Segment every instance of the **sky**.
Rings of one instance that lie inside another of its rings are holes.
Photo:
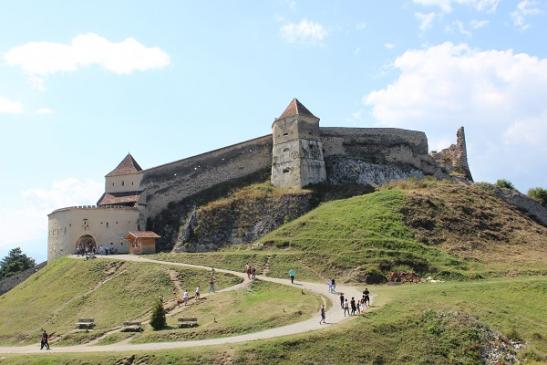
[[[426,131],[431,151],[454,144],[457,127],[465,126],[470,166],[475,180],[493,182],[500,178],[510,179],[523,193],[532,187],[547,185],[547,2],[530,0],[474,0],[306,1],[302,0],[236,1],[50,1],[0,0],[0,257],[18,245],[39,262],[45,259],[47,251],[47,214],[59,207],[95,203],[104,189],[104,176],[130,151],[143,169],[270,133],[271,124],[294,96],[321,118],[320,126],[373,127],[397,127]]]

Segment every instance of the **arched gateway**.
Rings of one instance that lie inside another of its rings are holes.
[[[83,252],[96,251],[97,247],[95,239],[91,236],[91,235],[88,234],[80,236],[80,237],[76,243],[76,252]]]

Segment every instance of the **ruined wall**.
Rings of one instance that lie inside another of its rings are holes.
[[[16,286],[24,281],[33,274],[44,267],[48,263],[46,261],[26,270],[4,279],[0,280],[0,295],[5,293],[12,289]]]
[[[323,145],[328,181],[332,184],[348,184],[352,183],[376,186],[392,180],[402,179],[410,177],[421,177],[425,175],[434,175],[443,178],[443,173],[428,154],[428,145],[427,138],[424,132],[390,128],[321,128],[321,138]]]
[[[468,180],[473,181],[468,163],[464,127],[460,127],[457,131],[457,142],[449,147],[431,155],[437,164],[448,172],[453,175],[462,177]]]

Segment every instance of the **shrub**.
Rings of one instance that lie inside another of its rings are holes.
[[[501,188],[505,188],[513,190],[515,190],[515,188],[513,184],[508,180],[504,179],[498,179],[496,182],[496,186],[497,186]]]
[[[0,279],[11,276],[24,271],[35,266],[35,261],[31,258],[24,254],[21,249],[18,247],[9,251],[9,254],[0,261]]]
[[[154,305],[150,322],[150,324],[154,330],[160,330],[166,327],[166,314],[161,299],[159,299]]]
[[[532,188],[528,191],[527,195],[531,198],[538,201],[541,205],[547,208],[547,189],[546,189],[539,187],[535,187],[537,188]]]

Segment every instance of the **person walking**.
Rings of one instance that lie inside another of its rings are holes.
[[[345,299],[343,307],[344,313],[344,317],[346,317],[346,313],[349,317],[350,313],[349,308],[349,304],[347,299]]]
[[[296,271],[294,269],[290,269],[289,271],[289,275],[291,280],[291,284],[294,284],[295,277],[296,275]]]
[[[331,293],[332,293],[332,279],[329,279],[327,285],[328,283],[328,292]]]
[[[49,337],[48,333],[44,330],[42,329],[41,344],[40,351],[41,349],[42,351],[45,346],[46,350],[50,350],[49,343],[48,344]]]
[[[340,293],[340,304],[342,309],[344,309],[344,293]]]
[[[355,299],[353,296],[350,302],[351,308],[351,314],[352,316],[355,315],[356,309],[356,304]]]
[[[252,267],[251,272],[251,279],[254,280],[256,279],[256,267]]]
[[[363,296],[365,304],[367,307],[370,306],[370,293],[368,289],[369,288],[365,288],[365,290],[363,292]]]
[[[331,283],[332,291],[335,295],[336,293],[336,282],[334,278],[332,278]]]
[[[188,291],[185,289],[183,293],[182,298],[184,305],[186,306],[188,305],[189,295]]]
[[[320,325],[324,323],[326,324],[326,314],[325,305],[323,304],[321,304],[320,313],[321,319],[319,323]]]
[[[361,314],[361,302],[358,298],[358,300],[356,300],[356,306],[357,314]]]
[[[196,286],[195,293],[195,297],[196,301],[200,299],[200,290],[199,285],[197,288]]]
[[[209,281],[209,287],[208,291],[209,293],[213,292],[214,294],[215,290],[215,285],[216,279],[214,274],[212,274]]]

